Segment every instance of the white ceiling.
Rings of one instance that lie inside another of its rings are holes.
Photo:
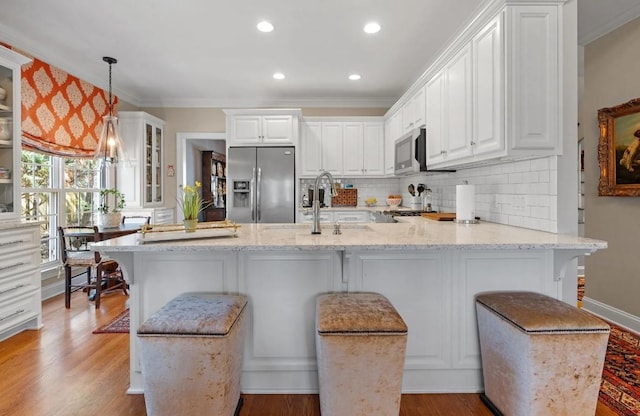
[[[101,60],[103,56],[113,56],[119,61],[113,68],[113,91],[123,99],[140,107],[253,107],[276,106],[314,107],[335,106],[389,107],[428,67],[452,38],[489,0],[139,0],[88,1],[84,0],[2,0],[0,11],[0,41],[10,44],[98,86],[107,87],[108,65]],[[579,40],[583,45],[640,15],[640,0],[578,0]],[[369,20],[377,20],[383,27],[377,35],[366,35],[361,29]],[[268,34],[259,33],[254,26],[264,18],[275,24],[275,30]],[[362,74],[362,80],[355,82],[346,79],[351,72]],[[287,75],[285,80],[275,81],[271,74],[279,71]]]

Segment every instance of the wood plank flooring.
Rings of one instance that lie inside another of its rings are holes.
[[[143,395],[127,395],[129,360],[129,334],[91,334],[93,330],[108,322],[123,310],[126,297],[121,294],[113,294],[103,297],[100,310],[96,310],[83,293],[77,291],[72,297],[72,308],[65,310],[63,296],[58,296],[43,303],[44,327],[41,331],[26,331],[0,343],[0,416],[75,416],[95,414],[110,416],[146,416]],[[402,396],[400,416],[491,416],[476,394],[410,394]],[[318,395],[245,395],[245,402],[239,416],[320,416]],[[611,411],[599,403],[596,416],[617,416]]]

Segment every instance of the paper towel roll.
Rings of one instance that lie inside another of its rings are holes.
[[[456,185],[456,221],[471,221],[475,220],[475,185]]]

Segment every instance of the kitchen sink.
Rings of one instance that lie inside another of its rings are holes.
[[[262,226],[262,232],[280,231],[285,232],[289,232],[293,231],[297,233],[303,232],[311,234],[311,224],[303,223],[295,223],[293,224],[266,224]],[[361,223],[340,223],[340,229],[343,233],[346,231],[348,232],[352,230],[363,231],[374,231],[369,225]],[[321,230],[323,234],[333,234],[334,223],[323,223],[321,226]]]

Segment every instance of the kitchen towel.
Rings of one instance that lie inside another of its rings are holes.
[[[475,220],[475,185],[456,185],[456,221],[471,221]]]

